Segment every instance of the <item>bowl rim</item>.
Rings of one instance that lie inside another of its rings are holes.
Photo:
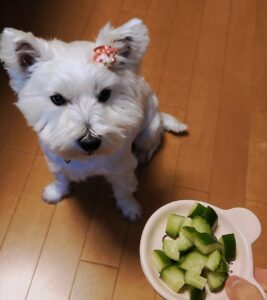
[[[243,276],[257,286],[265,298],[265,294],[262,288],[255,279],[253,273],[252,243],[258,238],[261,232],[261,225],[256,215],[248,209],[239,207],[235,208],[226,209],[222,209],[210,203],[197,200],[186,199],[184,200],[177,200],[166,204],[155,211],[150,217],[147,221],[143,229],[142,235],[141,235],[139,251],[141,266],[146,278],[152,286],[160,295],[166,299],[169,299],[171,291],[168,290],[166,285],[166,289],[158,284],[156,284],[154,279],[146,262],[146,237],[156,219],[171,209],[177,209],[177,205],[180,205],[198,202],[199,203],[207,206],[208,205],[214,209],[215,209],[218,214],[229,215],[238,212],[245,211],[250,214],[255,222],[255,231],[249,232],[255,238],[250,240],[240,229],[235,222],[235,224],[231,223],[239,232],[242,238],[244,239],[247,250],[249,261],[250,261],[247,276]]]

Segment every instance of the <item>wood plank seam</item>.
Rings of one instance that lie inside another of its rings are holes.
[[[46,233],[43,240],[42,245],[39,252],[38,259],[37,259],[35,267],[33,272],[31,278],[27,291],[25,299],[26,300],[30,291],[32,284],[37,268],[39,264],[39,261],[43,251],[43,249],[45,245],[47,238],[48,235],[50,230],[50,227],[53,221],[54,216],[56,212],[57,207],[55,207],[53,213],[51,215],[48,227],[47,228]]]
[[[195,55],[194,53],[193,71],[191,75],[189,87],[189,94],[188,92],[186,107],[184,119],[185,125],[187,122],[187,114],[189,105],[189,101],[191,94],[192,87],[196,64],[197,55],[199,47],[200,39],[200,34],[202,29],[204,13],[205,4],[205,0],[203,2],[201,15],[201,19],[199,28],[197,41],[196,46]],[[176,169],[174,176],[174,179],[172,187],[171,194],[173,195],[177,176],[177,172],[179,165],[180,159],[183,145],[181,143],[181,146],[180,146],[177,158]],[[189,133],[190,133],[190,128],[188,129]]]
[[[224,84],[225,72],[225,63],[227,55],[227,51],[229,39],[230,29],[230,25],[231,21],[233,4],[233,0],[231,0],[230,9],[227,26],[226,41],[224,52],[223,66],[222,75],[222,80],[220,90],[219,102],[218,109],[218,117],[216,121],[216,126],[215,124],[216,129],[215,132],[217,132],[218,125],[219,123],[220,109],[221,105],[220,104],[222,100],[223,88]],[[213,167],[212,168],[210,174],[209,181],[209,185],[208,189],[210,192],[211,180],[211,179],[213,175]],[[216,144],[216,136],[215,138],[214,144],[214,148],[215,150]],[[212,160],[214,163],[214,151],[213,152],[213,156]],[[213,166],[213,162],[212,165]]]
[[[2,243],[0,245],[0,251],[2,250],[3,244],[4,244],[8,234],[9,230],[14,218],[14,216],[17,210],[17,208],[21,200],[22,195],[24,191],[25,187],[26,186],[30,175],[32,171],[32,169],[36,160],[36,158],[37,154],[35,154],[27,175],[26,174],[26,178],[17,200],[17,202],[14,210],[11,216],[10,221],[7,227],[6,232],[3,239]],[[33,155],[32,152],[31,154]]]

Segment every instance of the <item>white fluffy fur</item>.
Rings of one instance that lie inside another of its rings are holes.
[[[43,196],[48,203],[58,203],[69,191],[69,182],[83,180],[90,176],[103,174],[112,185],[117,204],[125,216],[132,220],[138,219],[141,214],[141,207],[132,195],[138,186],[134,171],[137,165],[137,159],[141,162],[149,160],[159,145],[164,128],[177,133],[186,130],[186,126],[170,115],[158,111],[157,98],[143,79],[138,73],[139,68],[149,40],[147,27],[138,19],[134,19],[114,30],[108,23],[100,32],[95,42],[78,41],[71,43],[65,43],[56,39],[48,41],[34,37],[32,34],[8,28],[3,31],[0,43],[0,58],[3,62],[10,76],[10,84],[18,96],[17,106],[38,135],[40,143],[48,162],[49,167],[56,179],[45,188]],[[96,65],[93,61],[93,49],[99,45],[111,45],[119,49],[114,66],[109,68]],[[76,142],[89,128],[95,134],[101,137],[102,145],[89,156]],[[50,96],[58,92],[70,101],[65,106],[57,106],[52,103]],[[106,103],[101,103],[97,100],[97,96],[105,87],[113,90],[110,99]],[[35,62],[23,68],[19,61],[19,56],[25,54],[33,58]],[[24,43],[28,46],[18,50],[19,43]],[[135,147],[137,157],[132,152],[132,143]]]

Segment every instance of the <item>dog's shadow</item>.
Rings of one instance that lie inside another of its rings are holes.
[[[136,173],[139,183],[138,190],[135,195],[137,199],[141,204],[143,208],[143,215],[140,221],[132,223],[124,218],[121,213],[116,207],[115,199],[114,199],[111,187],[102,177],[89,178],[86,182],[80,183],[76,185],[71,195],[74,199],[80,211],[89,220],[89,227],[87,239],[92,239],[96,236],[103,235],[104,240],[111,243],[106,245],[107,249],[111,246],[128,252],[128,255],[136,256],[138,253],[139,244],[143,228],[148,219],[154,211],[171,200],[170,188],[168,180],[168,175],[164,174],[160,174],[165,163],[163,155],[158,150],[152,161],[148,164],[138,166]],[[94,239],[90,242],[94,244]],[[161,147],[164,147],[164,141]]]

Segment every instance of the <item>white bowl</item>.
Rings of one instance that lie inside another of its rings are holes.
[[[231,274],[241,276],[257,286],[266,300],[266,297],[262,287],[258,284],[253,275],[253,269],[252,246],[253,242],[260,236],[261,230],[261,225],[256,215],[249,210],[244,208],[236,208],[225,210],[219,208],[208,203],[196,201],[206,206],[209,205],[215,210],[218,215],[218,225],[215,231],[215,236],[219,237],[223,234],[234,233],[237,245],[237,252],[236,259],[230,266]],[[150,217],[145,226],[141,237],[140,248],[140,256],[142,269],[147,279],[156,291],[164,298],[168,300],[175,300],[180,299],[189,300],[189,295],[188,291],[178,294],[172,291],[159,277],[152,260],[152,253],[153,249],[162,249],[162,238],[165,234],[165,229],[167,217],[170,213],[174,213],[183,215],[187,215],[188,211],[196,200],[180,200],[168,204],[160,208]],[[227,296],[224,290],[217,293],[210,293],[206,288],[206,300],[226,300]]]

